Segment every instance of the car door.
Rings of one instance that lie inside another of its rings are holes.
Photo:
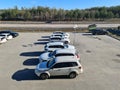
[[[53,66],[50,70],[50,74],[51,76],[64,75],[68,75],[69,71],[69,67],[67,63],[65,62],[61,62],[63,63],[58,63]]]

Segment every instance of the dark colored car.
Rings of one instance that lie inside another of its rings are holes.
[[[14,32],[10,30],[6,30],[4,31],[0,31],[0,35],[2,33],[11,33],[9,34],[13,36],[13,38],[14,38],[18,36],[19,34],[16,32]]]
[[[101,29],[94,29],[96,30],[91,30],[91,33],[94,35],[104,35],[108,34],[107,31],[105,31]]]

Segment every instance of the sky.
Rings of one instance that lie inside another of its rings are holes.
[[[39,6],[54,8],[58,8],[57,9],[61,8],[66,10],[77,9],[85,9],[93,7],[100,7],[105,6],[107,7],[120,5],[120,0],[1,0],[0,3],[0,9],[5,9],[12,8],[16,6],[18,6],[18,8],[24,7],[29,8]]]

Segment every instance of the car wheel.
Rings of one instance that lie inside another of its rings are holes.
[[[68,44],[68,41],[63,42],[66,44]]]
[[[77,76],[76,72],[72,72],[69,74],[69,78],[71,78],[71,79],[76,77]]]
[[[44,73],[40,75],[40,78],[43,80],[48,79],[49,75],[48,77],[48,74]]]

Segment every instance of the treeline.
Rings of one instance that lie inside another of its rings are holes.
[[[13,7],[15,8],[9,9],[0,10],[0,20],[17,20],[34,21],[72,21],[89,20],[102,20],[116,18],[120,18],[120,6],[110,7],[96,7],[88,9],[80,10],[81,9],[68,10],[60,9],[45,7],[37,6],[39,7],[25,8],[23,7],[20,9],[19,10],[17,6]]]

